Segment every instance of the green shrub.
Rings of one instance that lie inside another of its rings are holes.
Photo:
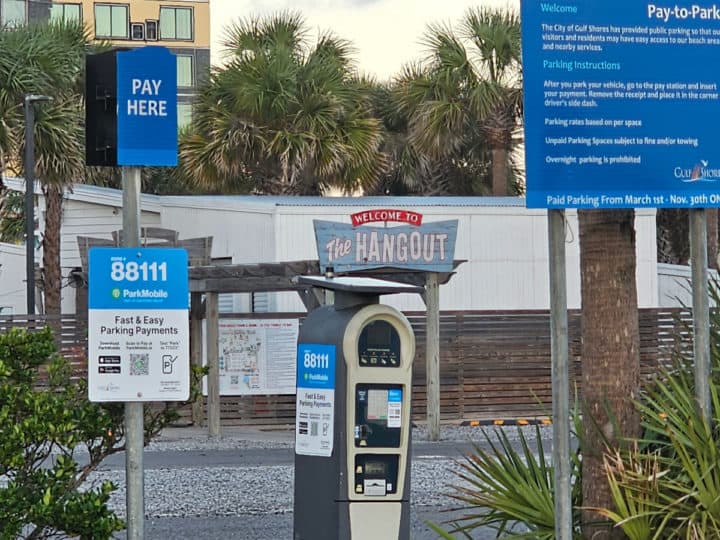
[[[101,404],[88,402],[86,380],[74,380],[71,367],[65,359],[57,355],[51,331],[47,329],[35,332],[14,329],[0,336],[0,540],[35,539],[65,536],[96,540],[109,539],[115,531],[124,529],[124,523],[107,506],[109,496],[116,487],[110,481],[89,487],[83,484],[104,458],[123,449],[123,404]],[[177,416],[174,404],[158,409],[145,407],[145,438],[146,442]],[[81,466],[75,458],[78,451],[88,452]]]

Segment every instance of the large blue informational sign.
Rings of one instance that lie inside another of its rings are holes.
[[[177,61],[175,55],[164,47],[148,46],[117,53],[117,164],[124,166],[177,166]]]
[[[527,207],[548,208],[720,207],[720,132],[716,121],[720,103],[720,72],[714,68],[720,59],[720,10],[715,4],[603,0],[546,1],[521,0],[527,193]]]
[[[88,392],[90,401],[183,401],[189,398],[188,260],[186,250],[170,248],[90,248],[89,253],[89,301]]]

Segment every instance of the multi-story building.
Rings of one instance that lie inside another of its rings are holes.
[[[178,116],[179,127],[188,124],[192,117],[192,100],[199,81],[209,73],[210,59],[210,25],[209,0],[98,0],[0,0],[0,25],[14,25],[50,19],[82,20],[95,40],[107,42],[119,47],[129,47],[149,45],[163,45],[177,56]]]

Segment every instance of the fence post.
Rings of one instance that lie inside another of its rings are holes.
[[[426,374],[427,418],[428,440],[437,441],[440,437],[440,376],[439,353],[439,291],[438,274],[434,272],[427,272],[426,277],[425,295],[426,303]]]
[[[203,331],[202,322],[203,318],[202,313],[202,293],[191,293],[190,328],[191,356],[191,367],[194,368],[202,367],[203,347],[203,342],[202,337]],[[201,390],[192,404],[191,418],[193,425],[202,425],[203,421],[203,394]]]
[[[208,367],[207,384],[208,395],[207,398],[207,406],[208,410],[207,414],[209,433],[211,437],[220,437],[220,405],[219,382],[219,346],[218,339],[219,335],[218,292],[208,292],[206,295],[206,340],[207,362]]]

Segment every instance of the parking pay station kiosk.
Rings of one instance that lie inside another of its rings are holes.
[[[299,333],[297,353],[297,395],[294,506],[294,540],[396,540],[409,538],[410,484],[410,410],[412,367],[415,349],[414,335],[407,319],[396,309],[378,303],[379,295],[402,292],[423,292],[421,287],[365,278],[327,278],[302,276],[298,282],[334,291],[334,303],[312,311],[305,320]]]

